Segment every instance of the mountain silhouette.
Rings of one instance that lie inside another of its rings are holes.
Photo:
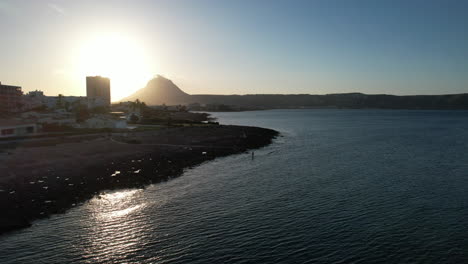
[[[184,104],[190,101],[190,95],[184,92],[178,87],[170,80],[160,75],[157,76],[157,77],[149,81],[146,86],[128,97],[123,99],[122,101],[133,101],[138,99],[144,102],[149,105],[170,104],[168,105]]]
[[[324,95],[296,94],[263,94],[241,95],[190,95],[184,92],[170,80],[158,75],[157,77],[149,81],[147,85],[122,101],[133,101],[138,99],[149,105],[159,105],[164,104],[171,105],[196,103],[203,104],[219,104],[234,106],[244,109],[264,109],[287,108],[349,108],[353,109],[368,108],[391,109],[468,109],[468,94],[432,95],[422,95],[400,96],[381,94],[371,95],[359,93],[330,94]]]

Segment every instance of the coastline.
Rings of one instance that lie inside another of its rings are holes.
[[[0,148],[0,207],[2,213],[0,217],[0,235],[6,232],[30,226],[33,220],[47,217],[52,214],[63,213],[68,209],[81,203],[106,190],[129,188],[143,188],[149,184],[160,182],[181,175],[185,169],[215,158],[243,152],[268,145],[279,133],[273,130],[255,127],[218,125],[220,126],[201,126],[169,128],[156,130],[115,135],[103,135],[75,140],[41,145],[31,145],[19,143],[12,149]]]

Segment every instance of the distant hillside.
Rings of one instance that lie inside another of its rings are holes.
[[[248,109],[300,108],[356,108],[407,109],[468,109],[468,94],[436,95],[399,96],[389,95],[371,95],[356,93],[317,95],[302,94],[292,95],[268,94],[246,95],[190,95],[184,92],[171,81],[161,76],[158,76],[148,82],[147,86],[141,89],[132,95],[122,100],[124,101],[140,99],[150,105],[159,105],[164,103],[168,105],[197,103],[204,104],[221,104],[242,107]]]

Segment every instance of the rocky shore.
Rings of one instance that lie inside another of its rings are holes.
[[[33,142],[21,142],[0,146],[0,234],[13,230],[30,226],[33,220],[64,212],[68,209],[81,203],[105,190],[124,188],[143,188],[148,184],[160,182],[179,175],[186,169],[208,160],[268,145],[278,133],[273,130],[253,127],[235,126],[196,126],[190,127],[167,128],[149,131],[120,134],[110,134],[69,140],[65,138]]]

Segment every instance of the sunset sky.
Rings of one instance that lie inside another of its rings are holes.
[[[85,95],[85,75],[102,75],[111,78],[113,100],[117,100],[144,86],[148,80],[157,74],[170,78],[186,92],[194,94],[302,93],[318,94],[348,92],[403,94],[439,94],[468,92],[468,1],[445,1],[411,0],[377,1],[368,0],[352,1],[327,0],[321,1],[197,1],[193,0],[181,1],[44,1],[0,0],[0,81],[5,84],[22,86],[24,91],[39,89],[50,95]]]

